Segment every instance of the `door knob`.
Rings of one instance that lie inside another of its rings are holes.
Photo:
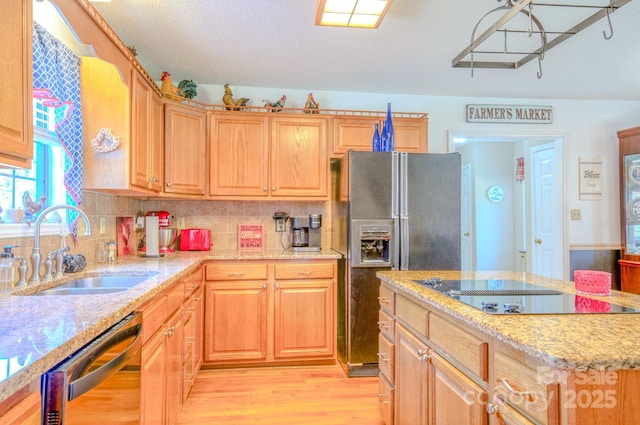
[[[535,240],[535,243],[538,244],[542,244],[542,240],[539,238]]]

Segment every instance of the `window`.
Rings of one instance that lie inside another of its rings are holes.
[[[54,130],[54,110],[42,104],[42,100],[34,98],[33,106],[34,130],[34,156],[31,169],[0,169],[0,205],[4,209],[25,209],[25,198],[30,198],[31,202],[35,203],[34,209],[38,210],[34,215],[27,209],[23,218],[24,222],[35,221],[38,211],[54,204],[65,203],[64,170],[64,150],[58,141]],[[8,236],[3,232],[0,226],[0,236]]]

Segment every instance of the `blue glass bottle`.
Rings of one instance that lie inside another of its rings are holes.
[[[385,151],[389,152],[394,150],[394,131],[392,121],[391,104],[388,102],[387,115],[386,119],[383,125],[383,131],[384,135],[382,137],[384,141],[384,147]]]
[[[372,151],[375,152],[380,152],[381,150],[381,136],[379,130],[379,124],[375,122],[374,136],[373,134],[372,145]]]

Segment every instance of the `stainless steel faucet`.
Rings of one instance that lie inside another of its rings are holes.
[[[76,207],[68,205],[55,205],[43,210],[38,217],[35,224],[34,235],[34,242],[33,251],[30,258],[32,268],[32,272],[29,283],[33,284],[37,284],[41,282],[40,273],[40,268],[42,257],[40,251],[40,230],[41,224],[45,216],[54,210],[65,209],[76,211],[83,219],[85,223],[85,231],[84,235],[91,235],[91,227],[90,222],[87,216],[83,211]]]

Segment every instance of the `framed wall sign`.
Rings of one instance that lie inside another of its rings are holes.
[[[600,157],[579,157],[579,200],[602,200],[602,161]]]

